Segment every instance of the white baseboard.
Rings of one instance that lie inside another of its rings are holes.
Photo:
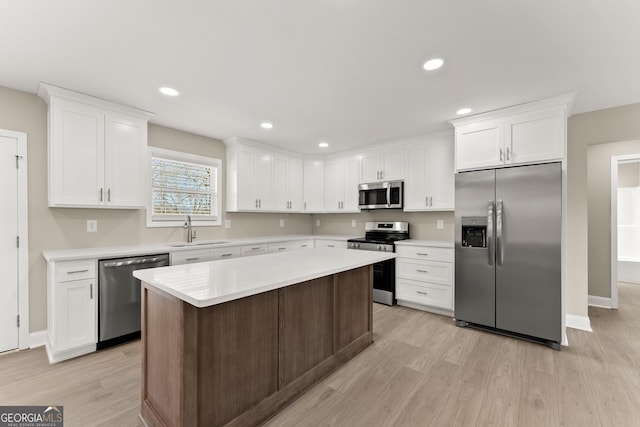
[[[47,340],[47,330],[42,330],[44,331],[39,331],[30,333],[29,338],[29,348],[34,348],[42,346],[46,344]]]
[[[605,297],[595,296],[589,295],[588,298],[588,305],[596,307],[612,309],[612,305],[611,298]]]
[[[593,332],[590,325],[590,319],[586,316],[579,316],[567,314],[566,317],[566,327],[582,330],[590,332]]]

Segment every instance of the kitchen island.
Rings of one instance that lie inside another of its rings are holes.
[[[142,281],[142,391],[141,418],[148,426],[186,426],[257,425],[372,343],[372,264],[396,257],[393,253],[317,248],[290,252],[136,271],[133,275]]]

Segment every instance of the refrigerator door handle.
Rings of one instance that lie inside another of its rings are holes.
[[[493,246],[493,239],[494,233],[493,229],[494,227],[493,223],[494,213],[494,204],[493,200],[488,202],[487,219],[487,233],[486,240],[487,238],[488,258],[488,264],[493,266],[494,262],[494,254],[495,252]]]
[[[503,235],[503,200],[497,200],[496,211],[496,234],[497,256],[497,265],[503,265],[504,252]]]

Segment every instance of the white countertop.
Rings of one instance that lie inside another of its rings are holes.
[[[183,246],[171,246],[175,243],[182,243],[184,242],[164,243],[157,243],[108,247],[85,248],[79,249],[49,250],[43,252],[43,256],[46,261],[55,261],[85,259],[112,258],[126,256],[147,255],[183,251],[187,250],[220,248],[247,245],[265,244],[281,242],[312,239],[327,240],[345,240],[361,236],[329,235],[283,235],[279,236],[274,236],[239,238],[226,239],[228,238],[213,239],[216,241],[224,241],[225,243],[206,245],[198,245],[199,241],[197,239],[193,245]]]
[[[395,258],[395,254],[383,252],[328,248],[315,248],[302,250],[199,263],[149,269],[134,271],[134,276],[150,285],[197,307],[206,307],[269,291],[302,282]]]
[[[407,240],[395,241],[396,246],[400,245],[407,246],[422,246],[433,247],[450,248],[454,248],[454,242],[450,241],[430,240],[406,239]]]

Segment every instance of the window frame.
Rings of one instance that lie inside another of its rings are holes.
[[[153,219],[152,161],[153,157],[163,158],[164,159],[209,166],[217,168],[216,179],[215,192],[217,199],[215,216],[215,220],[209,219],[203,220],[196,217],[192,217],[192,226],[221,226],[222,222],[221,202],[222,204],[221,183],[223,174],[222,165],[222,160],[215,158],[188,153],[149,146],[147,159],[146,212],[146,224],[148,228],[157,227],[184,227],[184,217],[177,217],[174,219]]]

